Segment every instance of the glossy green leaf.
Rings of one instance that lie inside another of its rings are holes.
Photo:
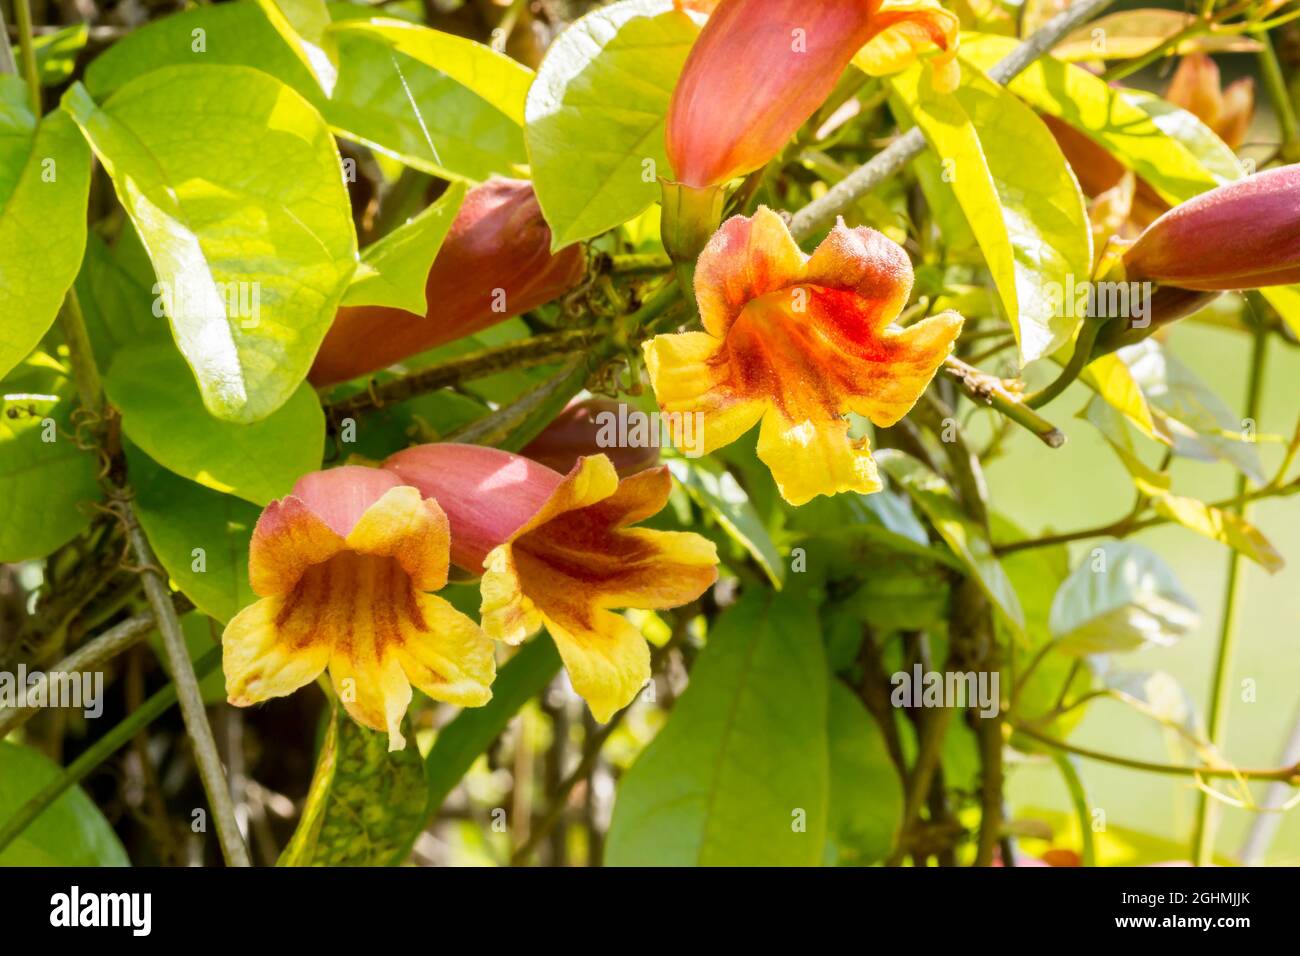
[[[719,618],[691,672],[690,684],[675,705],[667,723],[620,782],[607,843],[606,864],[618,866],[815,865],[823,861],[829,795],[828,702],[826,662],[814,615],[805,602],[766,591],[751,591]]]
[[[966,515],[947,484],[916,459],[897,451],[884,448],[874,454],[877,463],[901,489],[911,497],[961,562],[969,569],[986,595],[1016,635],[1022,635],[1025,623],[1023,612],[1015,591],[993,550],[987,533]]]
[[[1146,91],[1125,89],[1122,93],[1123,98],[1141,109],[1170,137],[1181,143],[1220,184],[1241,178],[1246,173],[1234,151],[1212,130],[1193,114]]]
[[[722,525],[726,532],[751,554],[777,589],[781,589],[785,576],[785,565],[772,539],[743,489],[728,471],[710,466],[699,460],[673,459],[667,463],[672,474],[697,504]]]
[[[467,187],[462,183],[454,183],[434,204],[375,243],[361,251],[361,263],[343,297],[343,304],[387,306],[406,310],[417,315],[426,315],[428,307],[426,292],[428,273],[464,199]]]
[[[101,812],[81,788],[73,787],[61,795],[8,846],[0,854],[0,866],[117,867],[130,865],[125,851],[112,828]],[[6,821],[43,788],[61,775],[62,769],[36,750],[0,740],[0,821]]]
[[[332,705],[328,728],[298,827],[277,863],[281,866],[386,866],[416,821],[423,819],[425,792],[420,756],[412,741],[401,751],[389,752],[387,735],[357,725],[337,703]]]
[[[1022,360],[1027,363],[1052,353],[1070,340],[1081,318],[1062,306],[1064,289],[1090,276],[1092,259],[1091,236],[1082,193],[1050,131],[1020,100],[968,64],[961,87],[951,96],[935,92],[923,69],[916,67],[893,79],[893,86],[938,154],[947,180],[984,254],[1020,345]]]
[[[324,443],[325,419],[315,392],[304,382],[280,408],[262,420],[247,425],[223,421],[208,414],[190,376],[174,347],[166,343],[119,353],[103,378],[108,396],[121,413],[123,429],[129,437],[159,463],[178,474],[220,492],[231,493],[260,506],[289,493],[298,477],[320,467]]]
[[[831,681],[829,686],[828,735],[830,770],[830,798],[827,855],[829,862],[841,865],[864,865],[878,861],[887,856],[902,818],[904,803],[902,787],[878,725],[853,693],[840,681]]]
[[[127,446],[128,468],[136,499],[136,514],[164,569],[182,592],[204,613],[224,624],[240,610],[257,600],[248,582],[249,541],[259,515],[259,509],[235,497],[210,490],[178,476],[161,467],[132,445]]]
[[[70,397],[72,389],[63,368],[49,356],[36,352],[0,384],[0,496],[0,562],[14,562],[46,555],[78,534],[90,522],[90,504],[100,499],[95,456],[77,448],[71,414],[74,404]]]
[[[0,376],[6,375],[36,347],[55,320],[66,293],[77,275],[86,242],[86,212],[90,172],[89,151],[67,116],[57,112],[37,124],[28,104],[25,84],[13,75],[0,75],[0,317]]]
[[[167,65],[220,64],[250,66],[279,78],[309,100],[339,136],[366,144],[410,166],[438,176],[477,182],[495,175],[516,175],[527,159],[519,123],[449,75],[354,31],[349,20],[369,10],[354,5],[331,4],[339,53],[339,77],[332,96],[326,99],[312,74],[294,54],[253,2],[237,2],[202,6],[160,19],[131,33],[92,61],[84,78],[90,92],[100,100],[125,83]],[[338,29],[340,19],[349,21],[348,28]]]
[[[589,13],[570,26],[550,47],[527,98],[525,135],[537,197],[553,234],[552,245],[556,249],[599,234],[637,216],[660,196],[659,177],[672,178],[664,147],[664,120],[677,77],[699,30],[691,15],[675,10],[669,0],[624,0]],[[574,175],[574,156],[582,156],[582,174]]]
[[[502,53],[472,40],[401,20],[378,18],[372,20],[346,19],[333,25],[335,35],[350,33],[380,42],[391,49],[446,75],[477,95],[520,126],[524,125],[526,96],[535,74],[529,68]]]
[[[128,219],[112,247],[92,231],[88,236],[86,250],[76,287],[95,357],[101,370],[109,369],[119,349],[166,345],[175,350],[169,327],[158,306],[159,315],[155,316],[155,302],[161,302],[153,291],[155,279],[152,266],[135,230],[131,227]]]
[[[1182,589],[1171,569],[1154,553],[1138,545],[1122,541],[1108,541],[1095,547],[1058,590],[1051,609],[1050,627],[1061,652],[1076,655],[1129,651],[1148,645],[1170,646],[1197,625],[1199,618],[1193,601]]]
[[[255,0],[269,21],[302,63],[312,72],[326,97],[331,96],[338,79],[338,50],[335,38],[328,34],[330,15],[325,0]]]
[[[1152,117],[1099,77],[1081,68],[1046,56],[1037,60],[1008,84],[1008,88],[1034,108],[1057,117],[1089,136],[1157,190],[1167,202],[1178,203],[1216,185],[1216,179],[1181,142],[1165,133]],[[982,35],[964,35],[960,54],[964,61],[986,71],[1010,53],[1019,42],[1011,38]]]
[[[63,101],[114,180],[117,193],[151,257],[176,341],[195,373],[205,406],[217,417],[245,423],[265,418],[286,402],[303,381],[357,262],[356,239],[338,154],[328,129],[311,105],[275,78],[250,68],[195,66],[160,69],[133,81],[98,106],[80,84],[71,88]]]

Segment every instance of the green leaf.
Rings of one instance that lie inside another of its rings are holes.
[[[659,177],[672,178],[664,147],[664,121],[675,83],[699,29],[691,15],[675,10],[669,0],[623,0],[592,12],[572,24],[550,47],[527,98],[525,137],[538,200],[553,233],[553,249],[596,236],[637,216],[660,196]],[[581,174],[575,174],[575,156],[582,159]]]
[[[1289,286],[1279,286],[1261,289],[1260,293],[1278,313],[1287,324],[1296,337],[1300,339],[1300,284]]]
[[[667,462],[670,471],[699,507],[714,517],[727,533],[751,554],[778,590],[783,586],[785,575],[785,565],[766,528],[745,493],[730,472],[707,464],[699,460],[674,459]]]
[[[1157,426],[1170,439],[1175,455],[1203,461],[1223,460],[1231,464],[1258,484],[1265,482],[1256,444],[1247,440],[1246,425],[1192,370],[1180,362],[1154,339],[1149,338],[1116,352],[1147,399]]]
[[[1166,494],[1155,498],[1152,504],[1156,512],[1195,532],[1231,548],[1259,564],[1270,573],[1275,573],[1285,565],[1285,561],[1265,535],[1254,525],[1237,515],[1211,506],[1197,499]]]
[[[130,866],[127,855],[112,828],[96,806],[80,787],[72,787],[56,800],[0,854],[0,866],[57,866],[61,867]],[[0,740],[0,820],[8,820],[44,787],[60,776],[62,769],[36,750]]]
[[[892,85],[950,173],[948,182],[983,252],[1026,363],[1052,353],[1069,341],[1081,319],[1062,307],[1062,293],[1071,278],[1080,283],[1091,274],[1091,234],[1082,193],[1052,135],[1034,113],[1007,90],[968,65],[960,88],[953,94],[938,94],[919,65],[893,78]]]
[[[276,865],[285,866],[386,866],[416,822],[423,819],[425,790],[419,753],[412,741],[401,751],[389,752],[387,735],[358,726],[336,702],[331,707],[330,721],[299,825]]]
[[[130,82],[99,107],[79,83],[71,88],[63,101],[112,177],[119,198],[134,223],[154,265],[176,341],[194,371],[206,407],[219,418],[246,423],[264,418],[284,404],[303,381],[357,263],[356,239],[338,154],[328,130],[312,106],[275,78],[250,68],[194,66],[161,69]]]
[[[260,506],[289,493],[298,477],[320,467],[324,443],[325,418],[315,392],[304,382],[283,406],[262,420],[244,425],[218,419],[208,414],[183,362],[169,343],[119,353],[103,379],[109,399],[121,412],[123,429],[129,437],[159,463],[178,474],[220,492],[231,493]]]
[[[77,59],[86,46],[90,31],[88,22],[81,22],[34,38],[33,45],[37,62],[39,82],[41,86],[56,86],[66,81],[73,73]],[[16,48],[14,52],[18,75],[23,76],[22,51]]]
[[[74,537],[89,524],[89,503],[101,498],[97,477],[97,462],[94,455],[77,448],[71,416],[74,405],[66,374],[59,364],[43,353],[34,353],[0,385],[0,525],[0,562],[13,562],[45,556]]]
[[[92,231],[88,236],[86,250],[76,287],[96,361],[101,369],[108,369],[120,349],[166,344],[174,350],[175,345],[162,315],[160,303],[155,317],[154,276],[152,266],[136,232],[127,220],[112,247]]]
[[[1034,108],[1057,117],[1085,133],[1148,183],[1168,202],[1175,204],[1217,185],[1216,179],[1180,141],[1166,134],[1148,114],[1099,77],[1081,68],[1046,56],[1038,59],[1008,84],[1008,88]],[[981,69],[988,70],[1016,47],[1017,39],[985,35],[963,35],[961,59]]]
[[[1077,655],[1129,651],[1151,644],[1169,646],[1195,627],[1199,619],[1193,600],[1183,591],[1171,569],[1153,552],[1129,542],[1109,541],[1095,547],[1087,559],[1076,568],[1058,590],[1051,610],[1050,627],[1062,653]]]
[[[338,78],[338,52],[336,39],[327,33],[330,26],[330,16],[325,0],[255,0],[275,29],[302,63],[312,72],[326,97],[331,97]]]
[[[56,113],[37,123],[29,108],[25,84],[13,75],[0,75],[0,317],[0,376],[4,376],[37,346],[52,324],[80,266],[86,240],[86,212],[90,174],[89,151],[66,116]]]
[[[1126,89],[1122,93],[1123,98],[1143,110],[1167,135],[1181,143],[1220,184],[1243,178],[1245,172],[1235,152],[1211,129],[1192,113],[1174,105],[1147,91]]]
[[[340,28],[338,20],[368,10],[349,4],[330,4],[339,51],[339,77],[332,96],[326,99],[312,74],[293,53],[254,3],[239,2],[202,6],[149,23],[115,43],[88,66],[85,81],[92,94],[101,99],[131,80],[168,65],[219,64],[250,66],[277,77],[310,101],[338,135],[367,145],[406,164],[436,176],[479,182],[493,175],[514,175],[527,162],[521,125],[455,79],[350,28]]]
[[[250,538],[260,513],[257,508],[233,496],[215,492],[180,477],[159,466],[132,445],[127,444],[128,469],[136,496],[136,515],[168,575],[201,611],[223,624],[257,599],[249,584],[248,566]]]
[[[946,483],[917,460],[895,450],[883,449],[875,453],[876,462],[925,514],[940,536],[969,571],[1015,635],[1022,636],[1025,623],[1023,612],[1015,591],[993,550],[987,533],[966,515]]]
[[[465,183],[453,183],[439,200],[408,221],[361,252],[361,263],[343,297],[342,304],[388,306],[421,315],[427,314],[428,307],[426,291],[428,273],[465,197]]]
[[[806,603],[768,591],[750,591],[719,618],[692,670],[689,686],[674,707],[668,721],[620,782],[607,843],[606,864],[671,866],[818,865],[824,857],[829,792],[828,699],[826,663],[814,615]]]
[[[1120,60],[1137,58],[1152,51],[1158,46],[1177,35],[1196,19],[1194,14],[1177,10],[1142,8],[1111,13],[1078,27],[1052,48],[1052,56],[1068,61]],[[1258,42],[1246,36],[1223,34],[1202,33],[1185,39],[1174,47],[1177,53],[1184,54],[1194,51],[1249,52],[1259,49]]]
[[[474,93],[520,126],[524,125],[526,97],[535,74],[528,67],[494,49],[472,40],[401,20],[378,18],[370,20],[347,19],[335,24],[332,31],[337,35],[351,33],[380,42],[391,49],[444,74]]]
[[[829,862],[841,865],[863,865],[879,861],[888,855],[903,815],[904,797],[899,779],[878,725],[852,692],[840,681],[831,681],[829,687],[828,735],[830,770],[830,792],[827,855]]]

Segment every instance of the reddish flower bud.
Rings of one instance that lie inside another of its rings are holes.
[[[1123,263],[1129,280],[1147,280],[1191,290],[1226,291],[1300,282],[1300,164],[1269,170],[1209,191],[1179,205],[1153,222],[1124,254]]]
[[[315,360],[308,380],[320,387],[376,371],[415,354],[464,337],[546,303],[574,287],[583,275],[585,260],[580,246],[571,246],[553,255],[550,250],[551,236],[530,183],[517,180],[493,179],[469,191],[429,272],[426,287],[428,310],[424,317],[396,308],[376,306],[345,306],[340,308]]]
[[[620,419],[626,424],[629,415],[635,416],[642,413],[617,401],[606,399],[591,399],[570,404],[541,434],[522,450],[522,454],[561,473],[568,473],[581,457],[603,453],[610,459],[620,477],[626,477],[656,465],[659,459],[658,445],[630,446],[619,443],[619,434],[628,435],[628,428],[619,428]],[[652,432],[654,439],[659,439],[659,430]]]
[[[688,57],[673,95],[666,127],[667,153],[678,181],[694,188],[713,186],[761,167],[774,157],[830,94],[845,67],[861,51],[860,64],[874,74],[900,70],[920,50],[933,43],[946,52],[936,64],[938,82],[950,88],[955,82],[958,18],[932,0],[720,0]]]

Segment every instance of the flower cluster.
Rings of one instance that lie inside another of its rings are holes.
[[[698,599],[718,577],[716,547],[701,535],[637,527],[664,508],[673,484],[668,470],[643,450],[594,453],[594,417],[612,407],[586,403],[570,407],[524,454],[444,442],[407,448],[374,467],[350,465],[304,476],[290,495],[267,506],[257,525],[250,550],[250,576],[259,600],[232,619],[223,638],[230,703],[243,706],[290,693],[328,671],[337,697],[360,724],[388,732],[391,748],[405,745],[399,728],[415,686],[433,699],[474,707],[490,699],[498,641],[515,645],[545,627],[558,648],[574,687],[602,722],[629,703],[650,675],[647,640],[617,609],[672,609]],[[810,257],[799,249],[781,217],[767,208],[718,224],[721,191],[729,180],[768,163],[826,98],[851,59],[871,74],[900,68],[926,46],[937,46],[936,84],[954,83],[957,18],[932,0],[708,0],[687,5],[709,17],[675,90],[666,128],[666,148],[684,190],[707,192],[707,203],[686,202],[699,236],[688,258],[703,329],[658,336],[644,345],[646,367],[661,409],[703,421],[705,451],[724,446],[761,421],[758,450],[785,498],[796,505],[824,493],[878,491],[880,482],[865,439],[851,437],[849,413],[886,427],[908,413],[952,348],[963,320],[951,312],[896,326],[912,285],[912,264],[902,248],[873,229],[837,226]],[[310,380],[320,387],[361,376],[545,303],[571,289],[583,275],[585,257],[578,246],[552,253],[550,233],[528,183],[495,179],[470,191],[427,278],[428,317],[382,308],[341,308],[316,360]],[[437,595],[452,564],[480,578],[480,623],[475,623]]]

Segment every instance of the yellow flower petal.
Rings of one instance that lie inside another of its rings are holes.
[[[328,643],[312,640],[306,635],[288,633],[276,624],[286,603],[280,596],[262,599],[242,610],[229,622],[223,636],[223,666],[229,703],[236,706],[248,706],[271,698],[285,696],[314,681],[326,668],[331,650]]]
[[[401,641],[394,643],[393,650],[411,684],[433,699],[468,707],[482,706],[491,699],[491,685],[495,677],[494,645],[475,622],[435,595],[416,594],[423,629],[404,627]]]
[[[480,616],[485,633],[491,638],[516,646],[541,628],[542,620],[534,604],[523,592],[515,566],[511,543],[506,543],[493,550],[484,562],[485,571],[480,583],[481,599]]]
[[[585,619],[566,615],[558,620],[544,614],[547,628],[555,642],[574,688],[586,701],[595,719],[603,723],[630,703],[651,676],[648,645],[641,633],[622,616],[607,610],[597,610]]]
[[[346,539],[346,546],[357,553],[396,559],[409,576],[413,586],[419,591],[437,591],[447,583],[449,565],[450,533],[448,519],[434,499],[423,499],[416,487],[402,486],[389,490],[365,511]]]
[[[721,353],[722,341],[703,331],[657,336],[643,345],[648,373],[654,385],[657,400],[664,413],[703,416],[703,435],[700,451],[706,454],[733,442],[757,423],[767,405],[762,400],[736,393],[729,381],[730,369]],[[674,441],[680,437],[674,432]]]
[[[865,438],[855,442],[848,437],[849,422],[841,418],[795,421],[788,420],[780,411],[773,409],[763,417],[757,449],[758,457],[769,467],[783,498],[794,505],[802,505],[818,495],[846,492],[873,493],[883,488]]]
[[[330,660],[329,669],[332,683],[339,700],[352,718],[362,725],[388,734],[390,752],[405,748],[405,739],[399,727],[412,698],[411,686],[398,658],[381,647],[369,636],[361,636],[357,639],[337,647]]]

